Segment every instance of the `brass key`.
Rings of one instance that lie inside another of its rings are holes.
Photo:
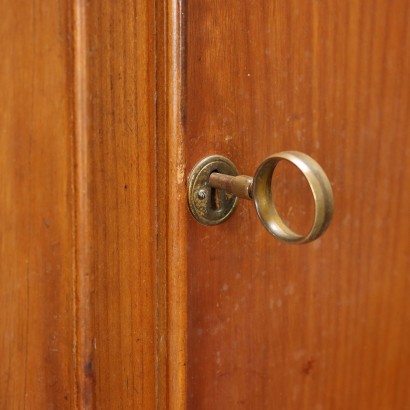
[[[334,200],[331,185],[325,173],[318,163],[309,156],[303,153],[295,151],[285,151],[270,156],[263,161],[256,171],[254,177],[239,175],[237,169],[231,161],[225,157],[216,155],[207,157],[202,160],[193,168],[188,179],[188,200],[190,211],[199,222],[206,225],[215,225],[221,223],[230,217],[237,204],[238,198],[253,200],[259,217],[265,228],[275,237],[287,243],[300,244],[311,242],[321,236],[328,226],[333,214]],[[301,235],[295,232],[285,224],[277,211],[273,201],[271,184],[273,172],[281,160],[289,161],[301,171],[308,182],[314,198],[315,208],[314,220],[310,232],[306,235]]]

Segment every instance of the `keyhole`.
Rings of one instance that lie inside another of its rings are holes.
[[[220,190],[219,190],[215,188],[211,188],[210,197],[210,201],[211,209],[215,211],[218,211],[221,207],[221,203]],[[217,172],[217,170],[215,170],[211,172]]]
[[[219,190],[215,188],[211,188],[211,208],[216,211],[220,209],[220,195]]]

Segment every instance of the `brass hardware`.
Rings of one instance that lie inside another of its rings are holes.
[[[321,236],[328,226],[331,220],[333,213],[334,200],[331,185],[325,173],[318,163],[309,156],[303,153],[295,151],[286,151],[271,156],[264,160],[257,170],[254,177],[253,184],[253,196],[257,212],[264,226],[272,235],[285,242],[299,244],[311,242]],[[272,199],[271,186],[272,176],[275,168],[282,159],[291,162],[301,171],[308,182],[314,198],[315,208],[315,214],[313,223],[310,232],[305,236],[296,233],[287,226],[282,220],[276,209]]]
[[[236,168],[231,161],[224,157],[215,155],[204,159],[195,166],[188,179],[188,201],[191,212],[198,221],[206,225],[216,225],[226,220],[231,215],[237,204],[238,198],[253,199],[258,215],[264,226],[271,234],[280,240],[288,243],[299,244],[311,242],[321,236],[328,226],[332,218],[334,202],[332,189],[329,181],[325,173],[318,163],[309,156],[303,153],[295,151],[284,151],[266,158],[257,169],[254,178],[248,176],[238,175]],[[271,185],[273,173],[278,163],[283,160],[290,162],[300,170],[308,182],[314,198],[315,206],[314,220],[310,232],[304,236],[294,232],[285,224],[277,211],[272,198],[272,190]],[[215,204],[215,196],[219,196],[218,205]]]
[[[212,173],[220,173],[229,176],[237,176],[238,172],[235,166],[228,158],[218,155],[214,155],[205,158],[196,165],[191,172],[188,178],[188,188],[189,208],[193,216],[201,223],[207,225],[216,225],[226,220],[234,210],[237,205],[238,197],[231,193],[224,190],[219,190],[210,186],[208,181]]]

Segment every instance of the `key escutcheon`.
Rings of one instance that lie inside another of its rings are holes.
[[[232,193],[214,188],[209,185],[209,178],[212,173],[218,173],[230,176],[237,176],[238,172],[234,164],[228,158],[217,155],[213,155],[203,159],[195,165],[188,178],[188,203],[191,214],[202,224],[210,226],[220,224],[230,217],[237,205],[238,197]]]

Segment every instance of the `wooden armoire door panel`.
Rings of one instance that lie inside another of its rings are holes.
[[[186,211],[184,189],[181,107],[182,18],[179,2],[146,0],[102,1],[65,0],[21,1],[0,3],[1,15],[0,120],[0,311],[0,407],[6,409],[139,408],[183,408],[186,401],[185,377],[186,359],[186,248],[185,235]]]
[[[187,172],[205,155],[220,154],[231,158],[241,173],[252,175],[260,162],[270,154],[285,150],[296,150],[308,153],[322,165],[331,180],[335,197],[335,214],[330,228],[320,239],[307,245],[295,246],[281,243],[271,237],[259,221],[252,203],[242,200],[232,218],[219,226],[205,227],[188,217],[188,409],[409,409],[410,351],[410,303],[409,299],[410,209],[409,184],[410,136],[410,8],[407,1],[245,1],[192,1],[187,2],[186,144]],[[303,229],[312,212],[303,179],[285,169],[278,169],[277,200],[294,208],[283,208],[285,219]]]

